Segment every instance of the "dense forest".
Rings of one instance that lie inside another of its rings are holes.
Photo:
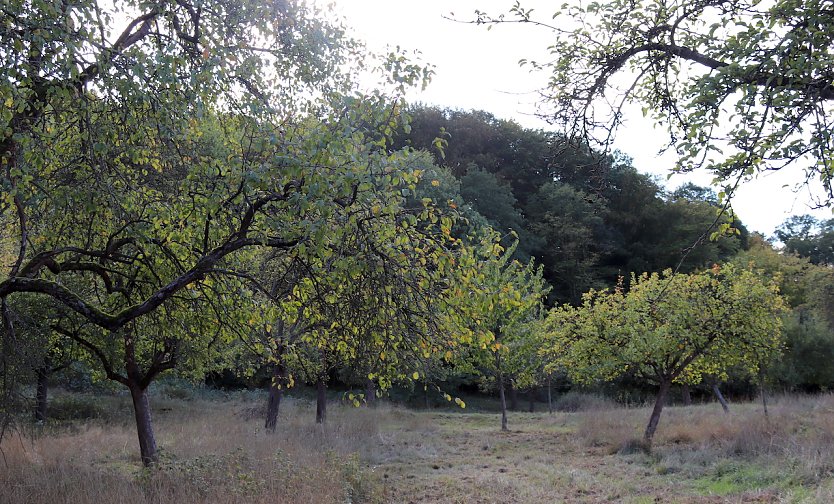
[[[720,215],[717,195],[709,188],[685,185],[670,193],[651,177],[638,171],[627,157],[617,154],[607,155],[570,143],[563,135],[537,130],[524,129],[512,121],[500,120],[483,111],[457,111],[420,107],[411,111],[412,119],[410,134],[401,136],[395,144],[432,152],[434,161],[439,168],[440,191],[430,193],[435,198],[462,202],[465,216],[474,222],[485,223],[507,236],[514,232],[518,238],[517,258],[534,258],[544,266],[544,276],[553,288],[550,303],[577,303],[583,293],[590,289],[613,285],[619,275],[672,268],[686,273],[729,259],[747,247],[748,233],[741,222],[732,220],[727,211]],[[731,222],[738,233],[709,240],[712,233],[724,222]],[[435,148],[435,138],[442,140],[441,148]]]

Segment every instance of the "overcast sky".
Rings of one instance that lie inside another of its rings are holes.
[[[486,110],[501,118],[514,120],[526,127],[551,129],[546,122],[536,117],[538,95],[536,91],[544,86],[547,76],[530,72],[517,64],[520,59],[545,59],[550,36],[548,30],[527,25],[502,25],[491,28],[455,22],[443,18],[453,12],[458,19],[471,19],[476,9],[496,14],[510,10],[513,0],[425,0],[418,2],[371,0],[336,0],[336,9],[357,38],[364,40],[371,50],[382,50],[387,46],[400,46],[406,49],[420,51],[425,62],[434,65],[436,74],[428,89],[410,95],[408,100],[453,108]],[[747,228],[769,234],[791,214],[811,213],[822,218],[831,218],[831,210],[810,210],[811,199],[806,189],[796,193],[790,189],[803,178],[800,172],[784,170],[747,183],[739,192],[733,202],[734,209]],[[712,178],[706,173],[685,177],[677,175],[665,180],[675,159],[656,155],[666,138],[664,130],[654,130],[638,109],[627,115],[627,123],[617,136],[615,147],[632,157],[637,170],[657,175],[667,187],[674,188],[689,180],[707,186]],[[522,3],[547,19],[561,2],[526,0]]]

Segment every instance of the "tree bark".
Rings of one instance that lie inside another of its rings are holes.
[[[371,407],[377,407],[377,400],[375,386],[374,381],[366,377],[365,382],[365,400],[367,405]]]
[[[551,375],[548,375],[547,388],[548,411],[549,415],[553,413],[552,392],[552,379]]]
[[[140,449],[141,458],[143,465],[148,466],[158,461],[157,447],[154,435],[151,417],[151,412],[148,399],[147,390],[142,388],[138,384],[134,384],[128,387],[132,397]]]
[[[764,416],[769,422],[769,416],[766,391],[764,370],[760,369],[759,374],[759,380],[760,392],[762,400]]]
[[[666,401],[671,384],[671,380],[661,380],[658,392],[653,410],[648,424],[645,431],[644,438],[650,444],[656,431],[662,411]]]
[[[510,409],[513,411],[518,411],[519,407],[518,406],[518,397],[517,390],[514,386],[511,379],[507,384],[508,389],[510,397]]]
[[[685,384],[683,385],[682,386],[682,400],[684,405],[687,406],[691,406],[692,402],[691,393],[689,385]]]
[[[269,396],[268,400],[265,424],[265,429],[271,432],[275,432],[277,425],[277,419],[280,407],[280,403],[283,397],[283,392],[286,382],[285,371],[283,363],[279,362],[274,367],[273,372],[273,376],[270,382]]]
[[[317,381],[317,395],[316,418],[316,423],[323,424],[326,420],[326,382],[324,377],[319,377]]]
[[[501,422],[501,431],[508,431],[507,422],[507,405],[506,401],[503,374],[499,372],[498,375],[498,385],[501,408],[502,417]]]
[[[720,390],[717,383],[712,383],[712,390],[722,407],[725,413],[729,413],[729,408],[728,404]]]
[[[34,414],[35,422],[43,423],[47,420],[48,393],[49,363],[47,362],[44,366],[36,369],[37,382],[36,391],[36,406]]]

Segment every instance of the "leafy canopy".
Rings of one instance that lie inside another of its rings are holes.
[[[550,75],[544,94],[544,113],[572,137],[593,138],[607,147],[633,105],[669,131],[669,146],[679,155],[676,170],[687,172],[703,166],[713,171],[718,181],[725,183],[724,192],[731,192],[739,181],[763,171],[794,165],[804,171],[803,182],[819,180],[827,194],[826,204],[832,203],[834,166],[831,104],[834,99],[834,70],[831,63],[834,34],[834,13],[826,0],[777,0],[765,2],[757,0],[615,0],[611,1],[567,2],[546,21],[517,1],[509,16],[493,17],[478,11],[475,23],[518,22],[543,27],[553,32],[552,61],[524,62]]]
[[[584,296],[583,304],[579,307],[563,306],[551,311],[547,321],[551,341],[546,350],[553,358],[553,366],[564,368],[572,379],[582,383],[589,383],[599,380],[608,381],[628,374],[653,383],[699,383],[705,374],[721,376],[732,366],[741,366],[752,372],[781,348],[781,316],[785,306],[775,281],[764,279],[754,272],[731,265],[694,274],[645,274],[632,277],[629,291],[620,284],[615,290],[591,291]]]

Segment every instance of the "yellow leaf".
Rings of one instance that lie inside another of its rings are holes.
[[[413,379],[415,380],[419,379],[420,376],[418,372],[415,371],[412,376]]]
[[[438,187],[440,184],[438,180],[433,180],[432,179],[431,184],[433,187]]]

